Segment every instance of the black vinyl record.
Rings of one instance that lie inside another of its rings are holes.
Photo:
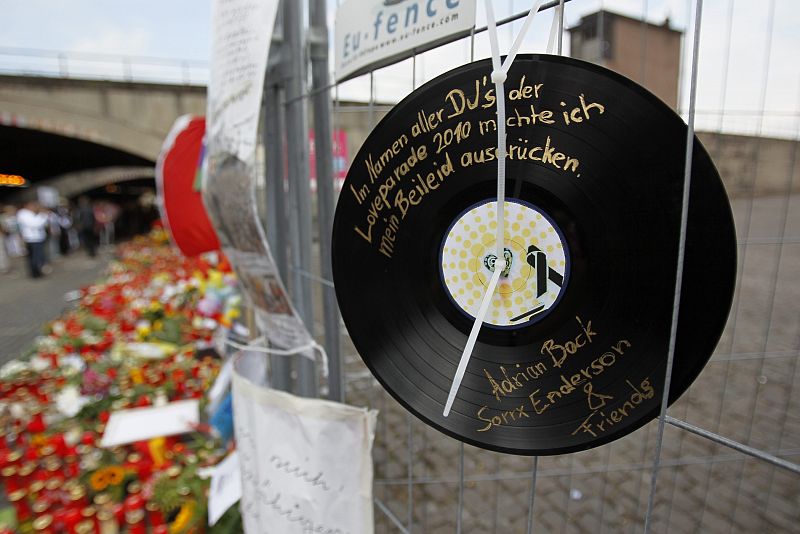
[[[639,85],[602,67],[559,56],[519,55],[506,80],[507,138],[506,220],[503,253],[510,265],[503,272],[450,415],[441,415],[453,377],[496,259],[495,227],[497,159],[496,100],[489,59],[459,67],[425,84],[398,104],[373,131],[353,161],[338,202],[333,231],[333,273],[341,312],[357,350],[378,381],[413,414],[442,432],[479,447],[517,454],[542,455],[584,450],[623,437],[657,416],[663,393],[677,268],[687,127],[671,109]],[[717,344],[730,310],[736,271],[736,243],[731,210],[720,178],[704,147],[695,138],[682,289],[670,401],[677,399],[699,374]]]

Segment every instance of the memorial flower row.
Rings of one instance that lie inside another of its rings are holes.
[[[0,532],[137,533],[229,532],[236,529],[237,507],[233,507],[212,529],[205,528],[208,480],[203,478],[203,469],[217,464],[227,453],[224,435],[202,421],[192,432],[170,437],[156,437],[112,447],[100,446],[111,413],[138,407],[162,406],[184,399],[198,399],[202,408],[207,402],[204,396],[221,368],[214,342],[239,318],[241,298],[228,263],[214,254],[187,259],[168,245],[163,230],[120,246],[104,280],[75,293],[76,303],[49,325],[28,353],[0,368],[0,479],[11,507],[2,518],[15,517]]]

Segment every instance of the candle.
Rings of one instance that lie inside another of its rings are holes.
[[[75,530],[75,534],[96,534],[98,531],[95,524],[93,520],[83,520],[77,524]]]
[[[82,520],[80,508],[76,507],[69,507],[64,513],[62,517],[65,529],[68,534],[76,534],[78,525]]]
[[[142,496],[137,494],[127,496],[124,502],[124,507],[126,512],[140,510],[144,510],[145,502]]]
[[[8,499],[16,511],[16,517],[18,522],[21,523],[30,519],[32,514],[26,498],[27,494],[26,490],[22,489],[9,493]]]
[[[111,510],[113,514],[117,524],[120,525],[124,524],[125,516],[125,509],[122,503],[115,503],[111,506]]]
[[[85,488],[81,486],[75,486],[70,492],[69,501],[71,507],[76,508],[82,508],[88,506],[88,501]]]
[[[38,410],[33,413],[33,416],[27,426],[27,430],[32,434],[37,434],[46,431],[46,424],[45,424],[41,410]]]
[[[0,471],[0,475],[2,478],[5,488],[5,493],[8,494],[12,493],[14,491],[19,489],[21,485],[20,480],[17,475],[17,468],[12,465],[4,467]]]
[[[145,506],[148,516],[148,520],[150,524],[153,528],[155,533],[155,528],[157,527],[166,525],[163,515],[158,505],[153,501],[148,501]]]
[[[119,526],[116,518],[113,512],[108,509],[102,509],[97,512],[97,518],[99,525],[99,534],[119,534]]]
[[[53,517],[48,514],[44,514],[34,520],[32,525],[34,532],[42,534],[52,534],[55,532],[53,528]]]
[[[127,512],[125,518],[126,522],[128,526],[127,530],[127,534],[146,534],[146,529],[144,525],[144,510],[139,509]]]
[[[31,507],[33,512],[37,517],[43,515],[47,512],[50,507],[50,502],[44,498],[40,498],[35,501]]]
[[[95,515],[96,515],[96,509],[92,506],[87,506],[81,510],[81,515],[83,520],[78,526],[80,527],[81,524],[87,523],[91,524],[92,530],[84,531],[85,532],[94,532],[98,531],[98,526]]]

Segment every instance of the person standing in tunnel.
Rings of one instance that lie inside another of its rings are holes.
[[[62,256],[66,256],[70,251],[71,247],[70,242],[70,234],[73,230],[73,222],[68,202],[67,200],[62,199],[56,210],[58,218],[58,224],[60,228],[59,245],[59,251]]]
[[[48,216],[41,208],[37,202],[32,201],[27,203],[24,208],[17,213],[17,220],[22,238],[26,245],[28,253],[28,263],[30,276],[33,278],[38,278],[42,276],[42,271],[45,261],[45,250],[46,230],[48,223]]]
[[[10,259],[8,249],[6,242],[6,233],[5,229],[1,223],[0,226],[0,274],[4,274],[10,271]]]
[[[81,243],[85,248],[90,257],[95,257],[97,245],[96,236],[96,220],[93,207],[90,202],[87,196],[84,195],[79,198],[76,216],[76,225],[78,230]]]

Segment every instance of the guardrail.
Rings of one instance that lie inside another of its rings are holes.
[[[209,77],[209,62],[204,60],[185,59],[83,52],[62,51],[43,49],[8,47],[0,47],[0,74],[9,74],[66,78],[95,79],[134,82],[151,82],[191,85],[206,85]]]

